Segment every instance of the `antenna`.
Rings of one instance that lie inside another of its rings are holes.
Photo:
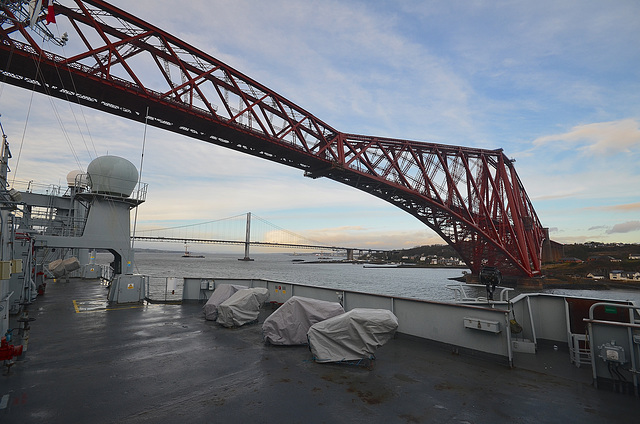
[[[7,16],[10,20],[27,28],[29,28],[45,40],[48,40],[59,46],[65,46],[69,38],[66,32],[59,38],[56,37],[45,23],[47,21],[43,18],[47,16],[47,9],[42,7],[42,1],[30,2],[32,1],[0,0],[0,6],[9,12]]]

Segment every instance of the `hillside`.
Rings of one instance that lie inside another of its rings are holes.
[[[543,284],[553,286],[601,286],[605,288],[609,286],[640,287],[640,281],[614,281],[608,280],[609,272],[615,270],[630,272],[640,272],[640,260],[629,260],[629,254],[640,254],[640,244],[608,244],[593,242],[588,243],[564,245],[564,252],[563,261],[555,263],[546,263],[541,267],[545,277]],[[436,255],[440,257],[450,257],[459,258],[458,254],[449,245],[426,245],[387,253],[387,260],[397,261],[404,256],[412,257],[424,255]],[[605,280],[595,280],[586,276],[590,274],[605,277]],[[578,260],[574,262],[566,261],[570,258]]]

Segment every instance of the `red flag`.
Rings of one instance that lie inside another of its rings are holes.
[[[53,1],[54,0],[48,0],[47,14],[46,19],[46,24],[55,23],[56,23],[55,16]]]

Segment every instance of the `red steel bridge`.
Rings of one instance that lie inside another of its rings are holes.
[[[312,178],[326,177],[379,197],[411,214],[437,233],[458,252],[472,271],[477,274],[484,263],[497,267],[506,275],[532,277],[540,274],[543,241],[548,238],[511,160],[499,149],[491,150],[345,133],[339,131],[294,103],[219,60],[143,20],[105,2],[97,0],[65,0],[54,3],[56,26],[64,35],[56,37],[44,23],[47,13],[46,8],[30,22],[28,1],[0,0],[0,69],[3,82],[76,103],[303,170],[305,175]],[[75,41],[62,49],[68,38]]]

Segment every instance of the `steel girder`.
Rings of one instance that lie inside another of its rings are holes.
[[[341,133],[300,107],[231,67],[175,37],[103,1],[91,0],[70,0],[55,4],[56,19],[75,43],[64,48],[64,56],[50,52],[44,47],[65,44],[63,39],[43,40],[34,38],[24,19],[26,2],[0,0],[0,63],[3,81],[188,136],[301,169],[310,177],[327,177],[375,195],[408,212],[432,229],[457,250],[473,272],[478,273],[483,261],[499,267],[507,275],[535,276],[540,272],[542,243],[545,233],[511,161],[499,150],[488,150]]]
[[[512,163],[501,150],[490,150],[349,134],[339,134],[337,143],[342,160],[340,165],[316,171],[315,175],[331,178],[373,194],[410,213],[431,228],[458,251],[473,272],[478,273],[484,262],[499,267],[505,275],[535,276],[540,273],[542,244],[545,238],[545,233]]]

